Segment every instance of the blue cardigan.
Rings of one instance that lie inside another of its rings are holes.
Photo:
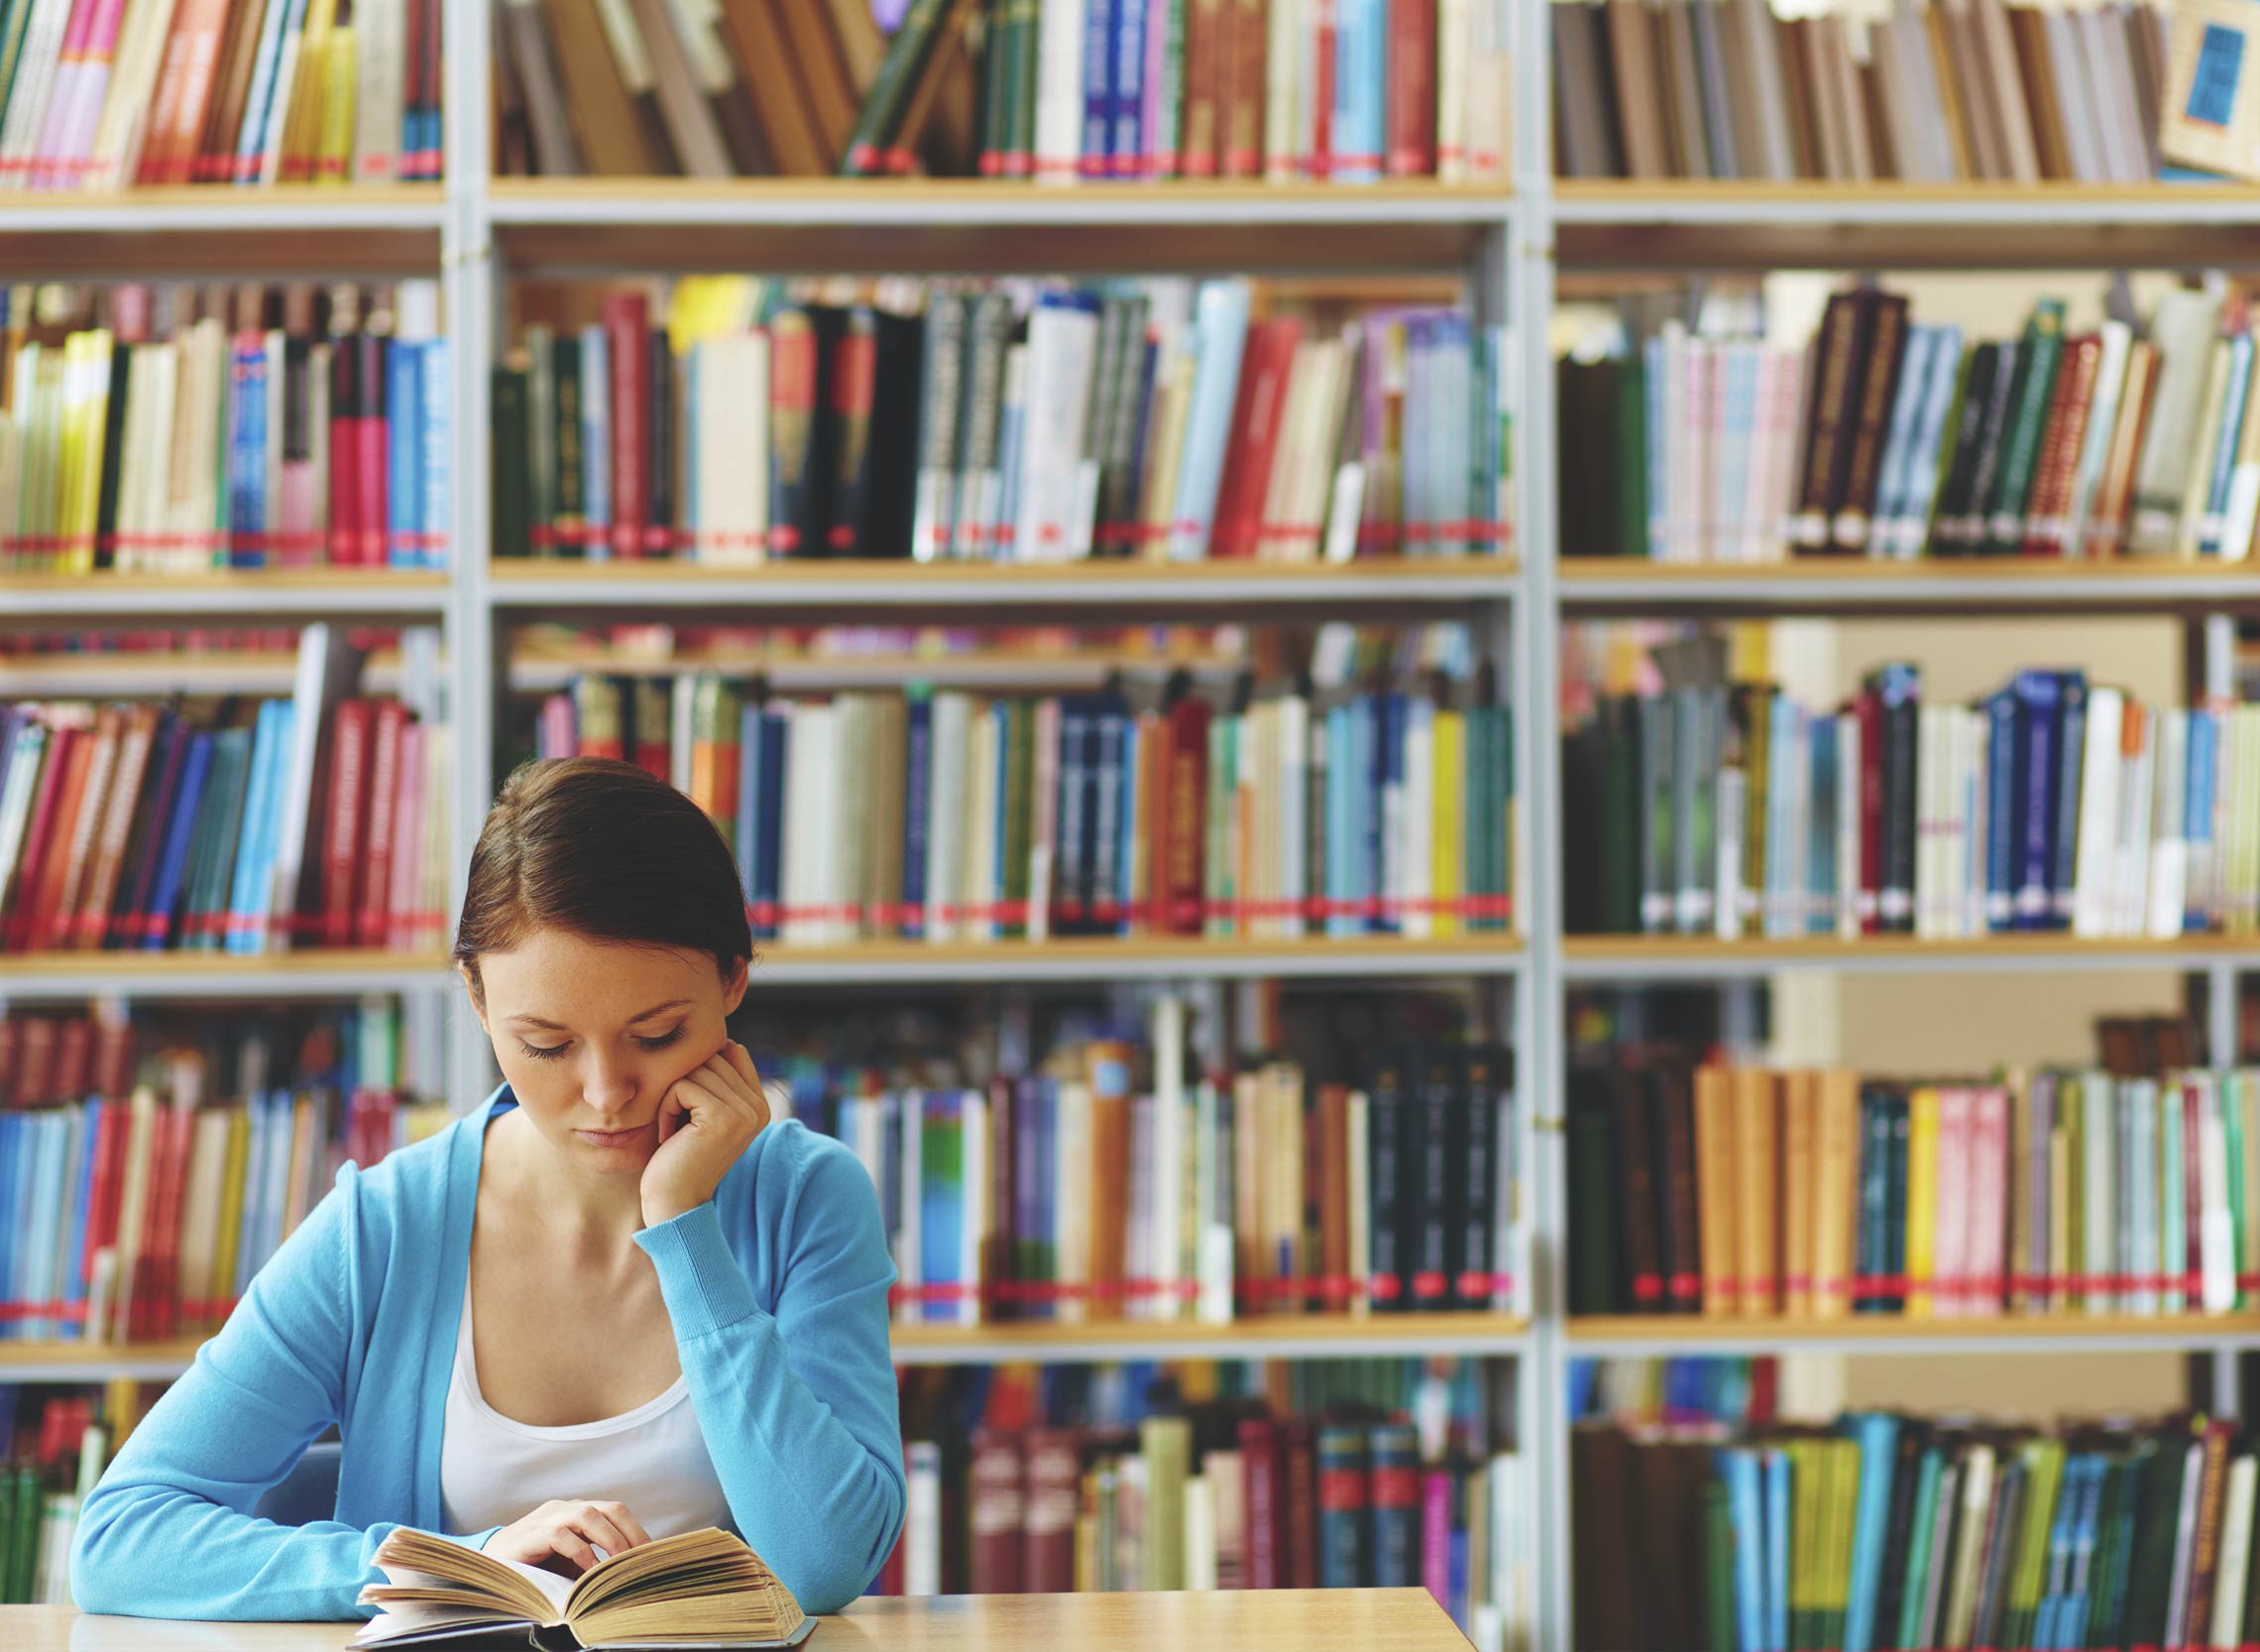
[[[256,1276],[239,1307],[128,1439],[81,1510],[69,1571],[74,1601],[85,1612],[215,1620],[341,1620],[372,1615],[356,1598],[364,1584],[384,1581],[373,1554],[397,1523],[439,1532],[442,1434],[488,1122],[516,1101],[505,1084],[470,1116],[364,1171],[347,1163],[333,1188]],[[895,1276],[869,1177],[842,1145],[787,1120],[762,1130],[707,1203],[633,1237],[655,1266],[690,1394],[737,1530],[812,1614],[839,1610],[866,1589],[890,1553],[905,1518],[906,1487],[888,1336],[887,1292]],[[343,1435],[336,1518],[290,1529],[251,1515],[256,1502],[332,1423]],[[500,1527],[459,1537],[480,1548]]]

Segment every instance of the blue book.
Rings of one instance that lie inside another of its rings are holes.
[[[2229,337],[2230,355],[2222,406],[2209,465],[2208,493],[2198,535],[2198,553],[2204,557],[2219,557],[2224,526],[2223,520],[2252,373],[2254,349],[2251,335],[2239,332]]]
[[[145,926],[138,936],[128,937],[142,950],[164,950],[176,937],[186,864],[211,771],[215,736],[201,730],[190,735],[145,913]]]
[[[1081,0],[1083,28],[1082,59],[1083,105],[1079,161],[1075,176],[1084,179],[1103,179],[1111,175],[1110,154],[1113,131],[1113,84],[1114,51],[1122,0]]]
[[[1875,1617],[1897,1446],[1898,1420],[1887,1413],[1868,1413],[1856,1418],[1853,1432],[1860,1451],[1860,1474],[1855,1508],[1850,1590],[1842,1652],[1869,1652],[1876,1646]]]
[[[1915,423],[1900,506],[1888,550],[1900,560],[1920,557],[1927,540],[1930,520],[1940,483],[1940,466],[1946,423],[1963,370],[1963,332],[1957,324],[1939,326],[1929,365],[1928,381]]]
[[[1328,763],[1324,779],[1323,804],[1326,814],[1322,847],[1325,865],[1320,869],[1319,889],[1329,904],[1347,900],[1350,879],[1348,869],[1352,848],[1350,787],[1363,771],[1357,767],[1354,754],[1353,709],[1346,704],[1326,710]],[[1331,937],[1357,934],[1362,927],[1352,915],[1333,907],[1323,921],[1324,933]]]
[[[1764,1526],[1766,1587],[1766,1652],[1784,1652],[1789,1645],[1789,1592],[1791,1539],[1791,1466],[1785,1450],[1769,1449],[1762,1453],[1765,1512]]]
[[[958,1320],[958,1302],[946,1290],[966,1281],[961,1243],[963,1228],[963,1095],[956,1090],[938,1089],[923,1092],[919,1172],[920,1270],[923,1283],[945,1289],[922,1298],[920,1318],[933,1323]]]
[[[1837,918],[1837,874],[1839,776],[1838,725],[1834,716],[1818,716],[1810,720],[1808,842],[1806,857],[1805,934],[1827,935],[1835,933]]]
[[[2056,841],[2051,858],[2049,930],[2070,929],[2073,904],[2087,706],[2087,686],[2084,672],[2072,670],[2058,673],[2061,716],[2056,749],[2058,754],[2057,795],[2054,818]]]
[[[1049,1281],[1057,1277],[1057,1189],[1054,1175],[1042,1175],[1032,1178],[1036,1181],[1035,1234],[1036,1278]],[[1046,1078],[1041,1083],[1037,1110],[1039,1165],[1057,1164],[1059,1129],[1059,1101],[1056,1081]],[[1041,1317],[1058,1318],[1056,1303],[1045,1302]]]
[[[787,771],[791,733],[790,718],[782,712],[766,712],[761,750],[760,842],[754,902],[764,915],[764,921],[754,934],[773,939],[779,931],[776,910],[780,889],[782,828],[784,818],[784,778]]]
[[[1763,869],[1763,934],[1778,937],[1795,934],[1798,927],[1793,909],[1796,891],[1792,882],[1794,788],[1789,784],[1769,784],[1766,815],[1767,844]],[[1804,735],[1805,715],[1787,694],[1772,694],[1768,707],[1770,762],[1779,764],[1774,774],[1793,772],[1794,754]]]
[[[1248,323],[1251,290],[1243,280],[1217,279],[1202,282],[1195,303],[1193,387],[1168,546],[1170,559],[1200,561],[1207,555]]]
[[[0,1187],[8,1196],[11,1211],[22,1208],[16,1188],[19,1148],[18,1139],[31,1115],[21,1111],[0,1111]],[[24,1228],[20,1222],[0,1222],[0,1303],[12,1307],[16,1300],[13,1281],[15,1257]],[[0,1317],[0,1340],[19,1340],[23,1334],[20,1321],[11,1314]]]
[[[77,1110],[72,1142],[69,1245],[63,1260],[62,1300],[67,1306],[86,1302],[85,1266],[85,1237],[95,1166],[94,1149],[102,1104],[98,1097],[84,1101]],[[57,1334],[64,1339],[83,1340],[88,1330],[81,1318],[66,1318]]]
[[[1122,901],[1122,865],[1127,858],[1124,831],[1131,822],[1125,801],[1133,789],[1128,765],[1132,731],[1129,715],[1118,696],[1108,695],[1098,700],[1090,739],[1092,754],[1086,781],[1090,793],[1085,825],[1083,933],[1107,936],[1118,932]]]
[[[1114,57],[1109,88],[1111,129],[1109,176],[1134,180],[1150,173],[1153,162],[1145,131],[1145,63],[1150,0],[1116,0],[1111,9]]]
[[[924,936],[932,779],[933,706],[931,690],[927,685],[913,685],[907,692],[907,721],[905,747],[905,783],[901,890],[901,934],[912,938]]]
[[[423,340],[417,347],[422,358],[417,379],[422,403],[416,425],[422,448],[419,476],[422,497],[418,512],[420,534],[417,565],[436,571],[446,568],[452,532],[452,383],[449,344],[445,337]],[[687,445],[695,454],[697,443]]]
[[[1030,1173],[1013,1177],[1013,1207],[1011,1222],[1013,1279],[1024,1284],[1043,1277],[1038,1262],[1041,1193],[1037,1182],[1050,1180],[1048,1174]],[[1040,1156],[1043,1139],[1040,1111],[1051,1080],[1024,1076],[1015,1082],[1012,1118],[1014,1163],[1025,1166],[1043,1166],[1047,1161]],[[1021,1317],[1051,1317],[1050,1306],[1030,1298],[1017,1306]]]
[[[232,356],[228,456],[228,565],[252,569],[266,565],[265,533],[268,525],[266,513],[267,367],[264,342],[260,334],[248,332],[240,335]]]
[[[1384,167],[1388,0],[1340,0],[1337,11],[1337,37],[1331,155],[1327,160],[1327,180],[1336,183],[1369,184],[1380,182]]]
[[[739,708],[739,760],[734,849],[742,897],[750,916],[754,899],[761,825],[759,815],[762,796],[762,743],[767,724],[762,707],[749,701]]]
[[[280,764],[280,748],[285,743],[277,730],[287,702],[266,701],[259,707],[230,886],[224,950],[234,953],[256,953],[262,949],[255,927],[259,913],[264,910],[266,892],[260,851],[271,771]]]
[[[2017,881],[2017,847],[2020,837],[2018,737],[2019,723],[2017,696],[2012,688],[2003,688],[1982,702],[1989,732],[1983,777],[1985,839],[1981,846],[1984,899],[1984,927],[1990,932],[2014,928]]]
[[[1768,1621],[1765,1599],[1765,1526],[1758,1452],[1751,1447],[1731,1447],[1720,1450],[1717,1463],[1726,1488],[1729,1519],[1733,1534],[1734,1596],[1737,1652],[1766,1652]]]
[[[1420,1467],[1417,1437],[1410,1424],[1387,1424],[1373,1427],[1367,1438],[1374,1488],[1370,1498],[1370,1543],[1362,1584],[1377,1588],[1415,1588],[1421,1584],[1422,1542],[1420,1497],[1398,1495],[1398,1490],[1409,1484],[1416,1486]],[[1383,1496],[1380,1486],[1386,1475],[1392,1486],[1391,1495]]]
[[[2050,1519],[2041,1596],[2035,1610],[2029,1641],[2035,1652],[2054,1652],[2059,1645],[2058,1622],[2069,1572],[2070,1530],[2076,1518],[2087,1466],[2085,1458],[2074,1454],[2065,1463],[2057,1500]]]
[[[1887,1272],[1888,1238],[1885,1230],[1888,1200],[1888,1161],[1891,1143],[1891,1128],[1887,1105],[1879,1093],[1864,1089],[1860,1102],[1860,1141],[1858,1164],[1859,1221],[1854,1279],[1874,1282]],[[1854,1312],[1874,1313],[1885,1311],[1886,1303],[1872,1291],[1855,1297]]]
[[[1361,1428],[1333,1426],[1318,1429],[1315,1444],[1316,1466],[1320,1484],[1340,1488],[1321,1502],[1317,1516],[1318,1586],[1324,1589],[1354,1589],[1371,1585],[1371,1557],[1368,1552],[1368,1505],[1370,1500],[1366,1434]],[[1416,1508],[1410,1513],[1416,1520]]]
[[[420,427],[424,401],[420,384],[421,352],[413,341],[387,340],[384,357],[386,375],[385,403],[390,415],[387,436],[387,565],[396,569],[422,566],[421,549],[424,448]]]
[[[246,1098],[247,1149],[242,1207],[238,1222],[238,1246],[232,1291],[239,1299],[248,1288],[250,1277],[255,1270],[259,1224],[260,1190],[266,1185],[269,1111],[264,1094],[254,1092]]]
[[[2188,763],[2185,822],[2188,872],[2182,929],[2201,932],[2209,927],[2210,916],[2205,909],[2215,883],[2214,817],[2219,748],[2217,716],[2204,707],[2192,708],[2188,719]]]
[[[1943,330],[1934,325],[1914,324],[1907,330],[1905,351],[1878,471],[1875,499],[1871,514],[1867,550],[1870,557],[1884,554],[1880,536],[1903,511],[1918,415],[1927,392],[1931,358]]]
[[[2057,1640],[2066,1649],[2086,1647],[2089,1640],[2090,1601],[2098,1589],[2097,1564],[2102,1538],[2100,1528],[2102,1506],[2114,1478],[2123,1485],[2132,1480],[2132,1465],[2099,1458],[2094,1461],[2089,1488],[2072,1531],[2069,1576],[2065,1600],[2060,1610]],[[2131,1549],[2130,1544],[2120,1547],[2120,1566]]]
[[[2017,776],[2014,809],[2018,823],[2014,892],[2015,928],[2026,930],[2046,928],[2049,912],[2052,857],[2057,834],[2055,813],[2059,790],[2056,768],[2059,759],[2063,705],[2059,678],[2051,671],[2019,671],[2012,690],[2017,701]]]
[[[283,121],[287,110],[274,107],[284,42],[297,38],[302,28],[305,0],[277,0],[265,12],[249,95],[236,149],[236,173],[231,181],[241,184],[259,182],[262,158],[268,146],[268,125]]]
[[[1664,338],[1652,335],[1642,346],[1642,366],[1647,392],[1642,399],[1645,439],[1647,555],[1656,561],[1665,558],[1673,526],[1670,516],[1668,435],[1676,410],[1667,411],[1663,405],[1667,353]]]
[[[582,480],[586,553],[588,560],[609,560],[613,554],[611,534],[611,382],[608,332],[602,324],[590,324],[580,332],[580,384]]]

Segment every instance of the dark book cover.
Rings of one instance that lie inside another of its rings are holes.
[[[2013,340],[2000,344],[2000,360],[1991,385],[1972,480],[1972,495],[1967,507],[1965,535],[1974,552],[1988,552],[1991,548],[1990,506],[1998,493],[2014,410],[2033,368],[2033,351]]]
[[[1622,1061],[1611,1071],[1617,1181],[1629,1304],[1634,1313],[1659,1313],[1665,1308],[1663,1248],[1659,1224],[1659,1205],[1656,1155],[1647,1075],[1637,1066]]]
[[[1395,1423],[1372,1427],[1369,1437],[1371,1533],[1358,1581],[1366,1588],[1409,1588],[1420,1585],[1422,1556],[1418,1441],[1412,1425]],[[1325,1485],[1327,1470],[1324,1460],[1326,1434],[1320,1434],[1322,1510],[1333,1510]],[[1331,1556],[1332,1542],[1325,1545]]]
[[[2058,930],[2070,928],[2076,877],[2078,827],[2082,793],[2088,691],[2084,673],[2072,670],[2060,672],[2061,731],[2058,741],[2057,790],[2054,821],[2055,844],[2050,866],[2048,928]]]
[[[1916,1418],[1901,1418],[1897,1429],[1873,1615],[1873,1645],[1890,1645],[1899,1619],[1907,1581],[1905,1574],[1912,1542],[1916,1495],[1924,1454],[1932,1442],[1929,1426]]]
[[[523,370],[496,366],[491,375],[491,415],[493,440],[492,554],[498,558],[531,556],[530,484],[527,453],[527,375]]]
[[[1885,933],[1913,933],[1914,925],[1915,868],[1918,844],[1916,813],[1919,716],[1921,700],[1920,668],[1897,662],[1872,673],[1868,682],[1880,696],[1884,754],[1881,801],[1882,870],[1879,905],[1880,926]]]
[[[1333,1589],[1370,1587],[1372,1581],[1367,1542],[1369,1515],[1369,1481],[1366,1432],[1356,1427],[1327,1427],[1317,1431],[1315,1439],[1318,1507],[1316,1529],[1318,1549],[1316,1587]]]
[[[1282,1508],[1283,1483],[1279,1429],[1272,1421],[1262,1418],[1245,1418],[1238,1424],[1238,1441],[1244,1479],[1243,1512],[1246,1524],[1247,1588],[1265,1591],[1282,1587],[1286,1574],[1281,1548],[1288,1534]]]
[[[126,442],[126,418],[128,410],[128,381],[132,344],[113,340],[104,412],[104,434],[97,496],[97,513],[90,562],[95,569],[107,569],[114,565],[120,476]],[[306,341],[294,339],[285,341],[285,359],[282,366],[285,376],[285,410],[288,404],[290,351],[294,350],[302,363],[307,346]],[[278,445],[288,451],[287,426]],[[303,380],[302,366],[296,379]]]
[[[1492,1268],[1496,1235],[1497,1165],[1500,1102],[1512,1093],[1512,1052],[1505,1048],[1475,1046],[1466,1051],[1463,1065],[1464,1149],[1455,1155],[1456,1193],[1453,1228],[1456,1238],[1449,1260],[1454,1284],[1453,1306],[1474,1311],[1489,1308],[1493,1287]]]
[[[663,328],[651,332],[643,342],[648,357],[645,376],[649,400],[645,430],[645,519],[640,555],[661,556],[672,554],[681,543],[677,532],[680,507],[677,489],[685,433],[681,418],[681,385],[668,332]]]
[[[1891,1142],[1891,1122],[1888,1098],[1883,1089],[1871,1084],[1861,1087],[1857,1172],[1857,1193],[1853,1300],[1855,1313],[1878,1313],[1886,1311],[1889,1296],[1887,1222]]]
[[[1451,1305],[1453,1271],[1449,1243],[1455,1228],[1453,1204],[1465,1185],[1456,1173],[1455,1137],[1464,1138],[1466,1108],[1449,1051],[1410,1054],[1406,1070],[1420,1072],[1420,1099],[1411,1146],[1411,1182],[1406,1199],[1412,1307],[1418,1310],[1437,1310]]]
[[[1664,1307],[1666,1312],[1699,1313],[1702,1305],[1699,1206],[1695,1165],[1692,1077],[1686,1060],[1674,1051],[1661,1051],[1648,1062],[1647,1076],[1659,1185]]]
[[[1280,1587],[1300,1589],[1318,1588],[1317,1468],[1314,1441],[1316,1426],[1310,1419],[1289,1419],[1282,1427],[1281,1516],[1285,1536]]]
[[[557,456],[555,513],[549,525],[560,555],[585,559],[589,550],[585,530],[583,424],[580,337],[567,329],[550,339],[551,379],[554,392],[551,451]],[[339,356],[351,353],[341,348]]]
[[[1019,1576],[1020,1588],[1027,1593],[1069,1593],[1074,1589],[1074,1524],[1079,1502],[1080,1469],[1077,1435],[1070,1428],[1040,1428],[1029,1431],[1024,1440],[1026,1487],[1021,1509],[1023,1548]]]
[[[1834,508],[1830,534],[1836,551],[1856,554],[1865,550],[1870,518],[1874,508],[1884,446],[1906,354],[1908,300],[1903,294],[1877,293],[1850,440],[1844,492]]]
[[[1410,1306],[1411,1259],[1403,1241],[1409,1218],[1404,1199],[1410,1173],[1404,1159],[1409,1118],[1414,1114],[1408,1071],[1397,1058],[1384,1056],[1377,1064],[1368,1083],[1369,1293],[1376,1312],[1400,1311]]]
[[[2149,1648],[2165,1647],[2170,1598],[2179,1561],[2177,1550],[2184,1478],[2198,1453],[2170,1436],[2149,1455],[2139,1480],[2123,1637],[2117,1644]]]
[[[1885,1249],[1885,1302],[1888,1312],[1903,1312],[1906,1302],[1906,1243],[1907,1163],[1909,1129],[1909,1102],[1903,1091],[1893,1091],[1885,1099],[1890,1133],[1886,1162],[1887,1176],[1884,1227]]]
[[[1804,446],[1792,522],[1792,550],[1803,555],[1831,550],[1831,524],[1846,496],[1854,432],[1881,294],[1870,288],[1833,293],[1827,302],[1816,346],[1803,422]]]
[[[2028,503],[2032,495],[2044,426],[2055,398],[2064,351],[2065,306],[2062,300],[2044,299],[2037,301],[2020,345],[2020,371],[2014,398],[2008,410],[1995,487],[1989,499],[1986,526],[1988,549],[1996,555],[2022,554]]]
[[[2009,1456],[1989,1503],[1987,1532],[1981,1553],[1977,1612],[1974,1621],[1973,1646],[1989,1648],[2010,1644],[2001,1639],[2010,1581],[2030,1485],[2029,1467],[2021,1456]],[[2016,1449],[2005,1443],[2001,1450],[2005,1456]]]
[[[1971,352],[1937,496],[1927,552],[1933,556],[1968,555],[1978,548],[1972,519],[1978,467],[1996,380],[2003,370],[2002,345],[1996,341],[1979,342]]]
[[[1610,1314],[1624,1311],[1612,1123],[1614,1076],[1606,1066],[1581,1065],[1570,1070],[1566,1146],[1569,1183],[1568,1285],[1571,1314]]]
[[[923,331],[915,320],[865,306],[848,311],[836,346],[828,409],[831,421],[830,445],[836,460],[836,501],[831,514],[828,547],[835,556],[908,558],[914,492],[901,484],[914,474]]]
[[[837,344],[844,329],[844,312],[816,304],[784,307],[770,319],[770,552],[784,556],[814,556],[825,551],[833,502],[835,421],[830,412]]]

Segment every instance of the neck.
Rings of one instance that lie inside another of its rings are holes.
[[[515,1128],[496,1133],[505,1149],[505,1185],[542,1229],[549,1231],[569,1258],[588,1260],[616,1259],[632,1250],[632,1235],[643,1227],[639,1177],[593,1173],[571,1154],[555,1147],[518,1111],[500,1122]]]

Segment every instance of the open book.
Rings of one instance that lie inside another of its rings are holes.
[[[434,1645],[494,1638],[523,1630],[530,1645],[552,1652],[573,1652],[577,1648],[728,1648],[792,1646],[813,1626],[789,1592],[740,1538],[710,1526],[610,1555],[575,1580],[405,1527],[389,1534],[374,1557],[390,1582],[364,1587],[359,1602],[384,1608],[348,1644],[353,1648]]]

